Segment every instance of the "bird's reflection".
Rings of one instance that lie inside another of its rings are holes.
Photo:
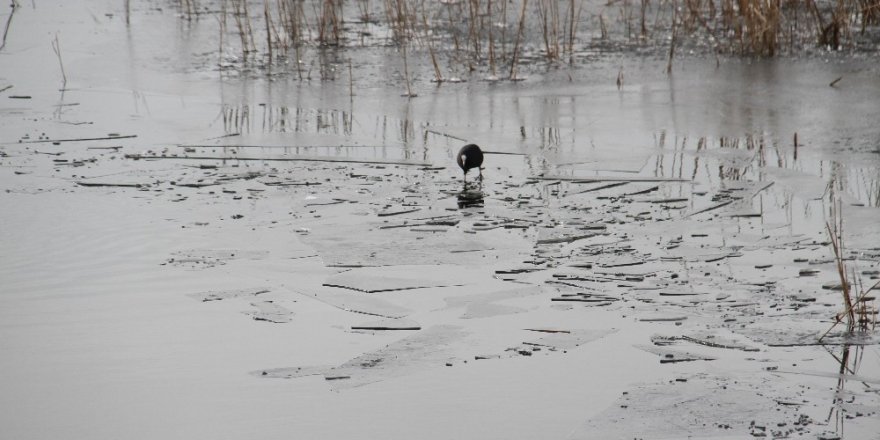
[[[471,184],[465,183],[461,192],[457,193],[457,200],[459,209],[478,207],[484,207],[484,194],[482,190],[482,184]]]

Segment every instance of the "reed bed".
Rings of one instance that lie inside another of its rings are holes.
[[[497,72],[506,70],[508,79],[518,79],[517,66],[527,58],[530,65],[561,66],[574,64],[600,50],[626,50],[637,45],[667,55],[671,72],[678,46],[718,55],[778,56],[816,48],[827,50],[857,49],[862,42],[880,39],[880,0],[607,0],[606,4],[585,0],[442,0],[430,2],[423,0],[352,0],[177,0],[181,18],[192,19],[208,13],[218,17],[221,53],[239,53],[238,61],[266,67],[292,64],[302,80],[307,57],[315,62],[317,52],[331,48],[350,51],[362,47],[393,47],[399,52],[401,75],[416,63],[430,63],[434,82],[444,82],[462,72],[481,71],[490,79],[497,79]]]

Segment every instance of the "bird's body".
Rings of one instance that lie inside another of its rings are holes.
[[[481,166],[483,162],[483,151],[475,144],[468,144],[461,148],[457,156],[457,162],[463,171],[464,173],[464,179],[466,183],[466,177],[468,169],[477,168],[479,171],[479,178],[482,183],[482,170]]]

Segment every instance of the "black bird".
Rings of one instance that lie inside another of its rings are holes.
[[[480,148],[475,144],[468,144],[461,148],[457,156],[457,162],[464,172],[464,180],[466,184],[467,171],[472,168],[477,168],[479,171],[479,179],[482,183],[482,170],[481,166],[483,162],[483,154]]]

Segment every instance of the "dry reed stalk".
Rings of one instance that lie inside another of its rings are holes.
[[[780,0],[770,0],[769,3],[766,16],[767,20],[762,36],[761,42],[763,51],[770,56],[774,56],[776,53],[780,34],[782,33],[781,20]]]
[[[187,20],[192,20],[194,12],[195,7],[193,3],[195,0],[178,0],[179,6],[185,15]]]
[[[250,45],[249,52],[256,52],[256,41],[255,41],[253,29],[248,8],[248,4],[247,0],[240,0],[243,7],[243,12],[244,22],[246,26],[247,31],[247,35]]]
[[[285,37],[285,41],[289,43],[290,37],[288,29],[288,21],[290,13],[288,9],[288,1],[284,0],[278,0],[276,4],[277,11],[279,23],[280,27],[284,33]]]
[[[268,64],[271,65],[273,61],[273,52],[272,48],[273,44],[272,37],[272,21],[269,12],[268,0],[264,0],[264,18],[266,26],[267,49],[268,57]]]
[[[823,18],[819,10],[815,0],[805,0],[805,5],[812,14],[813,19],[813,23],[815,26],[815,31],[817,35],[821,35],[825,27]],[[819,43],[821,44],[821,40]]]
[[[502,58],[506,59],[507,30],[508,26],[507,21],[507,1],[501,1],[502,9],[501,13],[502,17],[501,43],[501,48]]]
[[[407,29],[406,20],[406,5],[403,0],[392,0],[391,4],[392,20],[393,25],[392,29],[396,32],[394,32],[399,45],[406,41],[406,27]]]
[[[304,2],[296,0],[283,0],[285,5],[284,9],[286,18],[283,27],[288,36],[291,41],[293,46],[298,46],[306,39],[310,38],[312,33],[307,17],[303,8]]]
[[[849,325],[847,331],[851,333],[857,329],[863,332],[871,331],[875,330],[876,326],[878,311],[876,306],[872,305],[868,306],[868,300],[873,302],[874,298],[867,295],[880,286],[880,281],[879,281],[867,289],[857,296],[853,307],[850,307],[835,316],[835,321],[829,329],[818,338],[819,342],[839,324],[841,323],[841,316],[853,316],[858,315],[856,322]]]
[[[745,18],[746,30],[748,35],[749,47],[749,52],[763,54],[771,56],[775,55],[777,42],[777,38],[779,31],[779,0],[748,0]]]
[[[416,21],[412,18],[407,5],[406,0],[385,0],[385,9],[386,19],[393,32],[394,38],[399,45],[409,40],[411,34],[410,30],[413,29],[412,21]]]
[[[334,28],[333,26],[335,44],[339,45],[342,39],[342,33],[345,24],[343,12],[343,0],[330,0],[333,5]]]
[[[406,48],[407,48],[407,44],[405,41],[401,46],[403,60],[404,66],[404,71],[405,79],[407,90],[406,97],[411,98],[418,96],[412,92],[411,86],[408,69],[408,64]]]
[[[323,16],[318,10],[318,9],[314,3],[312,5],[312,10],[316,20],[316,25],[318,37],[318,44],[324,44],[325,40],[326,26]]]
[[[309,65],[309,67],[307,71],[306,72],[306,78],[304,78],[308,81],[311,81],[312,77],[311,76],[311,72],[314,66],[314,61],[312,61]]]
[[[667,75],[671,74],[674,56],[674,52],[676,43],[676,38],[677,16],[678,18],[677,9],[677,4],[676,0],[673,0],[673,13],[670,48],[669,52],[667,68],[666,71]]]
[[[284,11],[281,0],[276,0],[276,10],[278,15],[276,24],[276,20],[273,16],[271,8],[266,4],[267,7],[264,13],[267,24],[267,33],[271,34],[270,40],[274,50],[280,50],[284,57],[288,51],[290,42],[285,32],[281,32],[283,29]],[[270,0],[263,0],[267,2]]]
[[[367,23],[372,21],[370,15],[370,9],[369,0],[358,0],[357,3],[358,9],[360,13],[359,14],[361,21]]]
[[[714,37],[713,42],[716,49],[722,44],[741,53],[774,56],[784,47],[794,51],[800,38],[815,38],[816,43],[836,50],[856,41],[855,33],[859,28],[863,33],[869,25],[880,24],[880,0],[830,0],[820,5],[814,0],[716,0],[720,2],[701,0],[687,0],[687,6],[684,17],[678,23],[688,33],[695,25],[700,24]],[[716,12],[716,4],[720,9],[720,14]]]
[[[51,42],[52,48],[57,57],[59,63],[60,69],[62,76],[62,90],[66,89],[67,79],[63,63],[61,52],[60,42],[57,33],[56,33],[53,41]]]
[[[468,0],[468,11],[469,15],[468,24],[468,36],[470,41],[473,46],[473,53],[472,55],[473,59],[478,60],[481,58],[480,33],[478,26],[479,16],[479,0]]]
[[[246,0],[230,0],[233,8],[233,16],[235,20],[241,42],[243,60],[247,62],[248,54],[256,51],[252,28],[250,22],[249,13]]]
[[[860,0],[860,12],[862,24],[861,33],[865,34],[867,26],[872,25],[880,25],[880,0]]]
[[[295,0],[279,0],[279,12],[281,27],[286,36],[285,50],[291,45],[294,49],[295,63],[299,80],[303,81],[302,68],[302,61],[300,51],[300,47],[302,43],[303,23],[305,15],[302,8],[302,2]]]
[[[221,8],[219,14],[214,17],[218,22],[219,35],[218,42],[218,65],[222,64],[223,60],[224,44],[224,40],[227,29],[227,2],[224,0],[221,4]]]
[[[539,18],[541,23],[542,35],[545,47],[545,51],[547,58],[552,58],[552,54],[549,43],[547,12],[545,8],[547,0],[539,0],[537,4],[537,9]],[[556,0],[550,0],[551,2]]]
[[[237,26],[238,32],[239,38],[240,36],[242,56],[245,61],[247,60],[248,47],[246,38],[246,34],[243,23],[241,19],[240,12],[240,8],[241,0],[231,0],[233,9],[233,17]]]
[[[577,23],[579,23],[583,5],[583,1],[580,2],[576,13],[575,10],[575,0],[569,0],[569,10],[568,39],[569,63],[572,66],[574,62],[574,46]]]
[[[566,12],[567,23],[568,47],[569,54],[571,57],[573,50],[574,35],[575,21],[575,0],[569,0],[569,6]],[[566,46],[563,44],[563,48]]]
[[[829,46],[833,49],[836,49],[840,43],[840,28],[836,17],[832,16],[831,23],[823,27],[818,39],[818,44]]]
[[[341,11],[335,0],[324,0],[322,3],[321,13],[316,15],[319,24],[318,31],[318,38],[319,44],[326,45],[338,45],[340,41],[340,34],[341,26],[340,19]],[[332,42],[329,40],[332,34]]]
[[[538,14],[541,20],[542,26],[542,33],[545,46],[546,57],[550,60],[554,60],[558,58],[560,54],[559,42],[560,38],[559,25],[559,15],[558,0],[541,0],[538,4]]]
[[[430,28],[428,24],[426,11],[424,1],[422,1],[422,21],[430,57],[431,59],[435,74],[435,80],[439,83],[443,82],[443,78],[438,63],[433,46],[433,39],[428,33]]]
[[[406,9],[407,18],[406,22],[408,27],[407,36],[410,42],[414,42],[420,46],[424,46],[427,44],[425,40],[430,37],[429,29],[423,25],[424,20],[424,0],[403,0],[406,1],[411,1],[413,4],[407,4]],[[419,8],[420,3],[422,6],[422,19],[420,19]]]
[[[688,9],[693,19],[693,21],[699,23],[703,27],[711,42],[713,47],[713,52],[716,62],[716,67],[720,67],[720,60],[718,56],[719,48],[717,43],[718,39],[715,37],[715,33],[709,26],[708,22],[702,17],[699,4],[699,0],[685,0],[688,5]],[[714,6],[714,1],[710,0],[709,4]],[[710,16],[714,16],[714,9]],[[645,2],[649,0],[642,0]]]
[[[14,0],[10,5],[11,10],[6,22],[4,30],[2,37],[2,40],[0,40],[0,51],[4,48],[6,44],[9,30],[10,29],[13,17],[16,11],[19,6]]]
[[[460,46],[458,37],[458,33],[453,29],[451,33],[453,40],[453,46],[456,59],[460,59]],[[448,19],[450,24],[455,22],[452,15],[451,7],[446,7]]]
[[[842,287],[842,294],[846,310],[845,315],[847,319],[848,327],[849,332],[853,330],[855,323],[855,317],[853,311],[853,303],[851,293],[851,285],[847,275],[843,259],[843,226],[842,205],[838,202],[836,209],[832,205],[832,219],[833,225],[826,222],[826,226],[830,239],[835,259],[836,266]]]
[[[858,280],[854,272],[852,279],[848,277],[844,261],[843,250],[843,226],[842,203],[837,199],[834,179],[829,185],[830,197],[830,212],[831,220],[825,224],[834,255],[836,268],[840,279],[842,296],[845,307],[845,311],[835,315],[835,321],[832,325],[819,339],[820,342],[826,335],[846,318],[847,332],[852,333],[865,317],[863,313],[867,313],[867,305],[860,310],[855,307],[865,301],[867,293],[874,289],[880,282],[856,297],[854,302],[852,292],[855,287],[857,292]],[[855,318],[858,310],[860,319]]]
[[[654,30],[660,29],[660,22],[661,16],[664,11],[663,5],[669,1],[667,0],[660,0],[658,7],[654,8],[655,12],[654,22],[650,28]],[[720,0],[723,1],[731,1],[729,0]]]
[[[353,101],[353,71],[351,58],[348,59],[349,77],[349,83],[350,101]]]
[[[856,296],[854,302],[855,308],[854,312],[857,317],[856,330],[863,332],[872,331],[876,326],[877,310],[873,303],[874,298],[867,295],[880,285],[880,280],[866,290],[861,280],[856,275],[853,268],[853,278],[856,284],[856,292],[862,292]],[[869,300],[872,304],[868,305]]]
[[[393,5],[392,0],[384,0],[382,4],[385,17],[386,21],[393,32],[396,32],[394,24],[395,23],[393,11]]]
[[[515,41],[512,58],[509,79],[512,80],[516,80],[516,69],[518,61],[518,52],[524,28],[525,14],[528,0],[523,0],[521,12],[519,22],[517,34]]]
[[[489,17],[489,21],[490,23],[488,31],[488,51],[490,70],[492,78],[496,78],[495,52],[494,48],[495,44],[494,39],[494,27],[492,17],[493,17],[492,8],[492,0],[487,0],[487,5],[486,16]]]

